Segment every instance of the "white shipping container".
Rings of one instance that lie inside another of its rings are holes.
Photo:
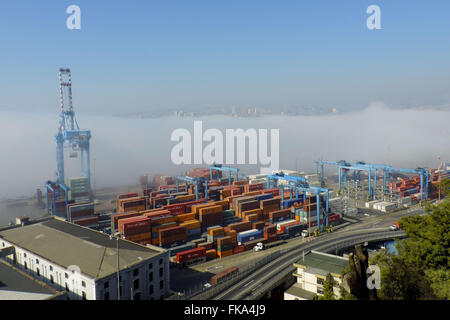
[[[380,210],[383,212],[389,212],[395,209],[396,208],[396,204],[387,202],[383,202],[380,206]]]
[[[380,203],[380,201],[378,200],[375,200],[367,202],[365,204],[366,209],[367,208],[374,208],[374,205],[378,203]]]
[[[276,224],[277,228],[277,230],[281,230],[281,226],[289,223],[296,222],[296,220],[294,219],[292,220],[287,220]]]
[[[399,199],[399,203],[404,205],[405,204],[411,204],[412,199],[411,198],[410,196],[402,198]]]
[[[258,229],[251,229],[251,230],[240,232],[236,235],[241,236],[248,234],[253,233],[258,231]]]

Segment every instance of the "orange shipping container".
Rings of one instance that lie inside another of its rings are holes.
[[[130,198],[120,199],[118,202],[119,207],[117,209],[118,212],[140,211],[146,210],[146,197],[132,197],[134,198]]]
[[[201,224],[200,221],[196,220],[191,220],[187,221],[180,223],[180,226],[185,226],[187,230],[191,230],[199,228],[201,228]]]
[[[127,236],[126,239],[127,240],[135,242],[139,241],[150,240],[151,238],[151,234],[149,231],[148,233],[144,233],[130,236]]]
[[[216,255],[216,250],[214,249],[209,249],[211,250],[206,250],[206,257],[212,259],[216,258],[217,254]]]
[[[233,254],[233,250],[228,250],[230,251],[217,251],[217,256],[218,254],[219,258],[223,258],[229,256],[231,256]]]
[[[247,221],[255,222],[260,220],[259,215],[257,214],[249,214],[251,215],[247,215],[245,218],[246,222]]]
[[[223,227],[214,227],[216,228],[212,228],[208,230],[208,232],[210,235],[214,237],[215,236],[222,234],[226,233],[225,232]]]
[[[199,210],[199,214],[202,215],[215,213],[219,213],[223,211],[222,206],[218,205],[215,205],[213,206],[201,208]]]
[[[262,194],[262,191],[255,191],[251,192],[247,192],[242,194],[244,196],[251,196],[258,195]]]
[[[212,203],[204,203],[200,204],[192,205],[191,209],[193,213],[198,214],[199,214],[199,210],[202,208],[204,208],[214,206],[214,204]]]
[[[222,200],[220,201],[215,201],[214,204],[217,205],[221,205],[222,207],[222,211],[230,209],[229,208],[229,202],[226,200]]]
[[[233,184],[235,186],[240,186],[248,184],[250,182],[247,180],[236,180],[238,181],[234,181]]]
[[[196,213],[185,213],[187,214],[182,214],[177,216],[176,218],[177,222],[183,222],[185,221],[194,220],[196,215],[194,214]]]
[[[181,202],[185,202],[195,200],[195,194],[191,194],[189,195],[177,196],[176,199]]]

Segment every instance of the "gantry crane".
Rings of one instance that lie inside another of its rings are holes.
[[[290,195],[292,200],[292,193],[295,189],[295,199],[299,198],[299,191],[304,193],[308,192],[312,193],[316,195],[316,200],[317,204],[316,209],[317,213],[318,229],[322,228],[321,227],[320,222],[320,197],[321,193],[325,193],[326,198],[325,201],[325,210],[324,217],[326,222],[326,226],[328,226],[329,196],[329,190],[321,187],[310,186],[306,178],[302,177],[292,176],[286,175],[282,172],[277,174],[267,176],[267,190],[271,187],[270,183],[273,179],[274,183],[274,188],[277,188],[277,182],[280,180],[288,182],[288,186],[290,190]],[[284,188],[285,187],[281,186],[282,191],[281,193],[282,199],[281,203],[284,203]],[[304,196],[303,200],[306,198]]]
[[[204,183],[205,189],[205,202],[209,201],[208,200],[208,180],[205,178],[191,177],[187,176],[183,177],[180,176],[175,178],[176,182],[177,190],[178,193],[179,191],[179,183],[184,181],[185,185],[185,191],[189,190],[188,189],[188,185],[189,183],[194,185],[195,186],[195,190],[196,200],[198,200],[199,196],[199,188],[202,182]]]
[[[235,174],[235,181],[238,180],[239,180],[239,169],[230,167],[222,166],[221,164],[217,164],[210,167],[210,179],[213,180],[214,178],[214,174],[213,176],[214,171],[218,171],[227,172],[228,174],[229,185],[231,185],[232,181],[232,177],[231,173],[234,172]]]
[[[64,173],[64,144],[66,143],[71,146],[73,151],[81,151],[81,167],[82,175],[88,178],[89,184],[90,187],[90,151],[89,147],[91,135],[90,130],[80,130],[73,107],[72,100],[72,94],[71,73],[70,69],[60,69],[59,72],[60,96],[60,107],[61,107],[59,128],[56,137],[56,141],[57,147],[56,151],[57,161],[57,183],[61,184],[65,184]]]
[[[61,68],[58,72],[60,100],[60,120],[57,135],[55,136],[56,144],[56,161],[57,165],[56,182],[49,181],[46,183],[47,193],[47,210],[50,211],[50,208],[55,208],[55,203],[60,195],[61,190],[65,191],[66,205],[68,201],[67,196],[69,189],[65,184],[64,161],[64,146],[67,145],[75,152],[71,153],[71,157],[77,156],[76,150],[81,152],[81,167],[82,175],[88,179],[89,190],[91,190],[90,176],[90,142],[91,134],[90,130],[81,130],[76,119],[72,101],[72,92],[71,73],[70,69]],[[49,192],[53,203],[50,207],[49,198]]]
[[[360,171],[368,171],[369,197],[372,201],[374,197],[373,191],[377,186],[377,170],[383,170],[383,194],[385,194],[387,189],[387,183],[391,183],[392,172],[398,172],[414,174],[418,174],[420,177],[420,190],[422,199],[428,199],[428,191],[429,173],[426,169],[422,168],[411,169],[395,168],[391,166],[378,164],[369,164],[362,161],[356,162],[355,164],[351,164],[343,160],[335,162],[333,161],[320,160],[316,161],[317,169],[317,173],[319,176],[319,166],[321,167],[320,178],[321,183],[323,183],[324,175],[323,168],[325,164],[331,165],[335,165],[339,167],[339,188],[340,190],[345,187],[346,182],[348,178],[348,170],[354,170],[354,180],[356,180],[356,174],[360,175]],[[373,174],[373,189],[372,186],[372,172]]]

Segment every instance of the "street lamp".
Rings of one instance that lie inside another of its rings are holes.
[[[111,241],[114,237],[116,239],[117,257],[117,295],[119,301],[120,299],[120,275],[119,256],[119,237],[120,233],[118,232],[117,232],[113,234],[115,235],[110,235],[110,239]]]

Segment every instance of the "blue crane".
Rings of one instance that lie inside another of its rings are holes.
[[[232,177],[231,173],[234,172],[235,174],[235,181],[238,180],[239,180],[239,169],[230,167],[222,166],[221,164],[217,164],[210,167],[210,179],[213,180],[214,178],[214,174],[213,176],[214,171],[218,171],[227,172],[228,174],[229,185],[231,185],[232,181]]]
[[[329,190],[324,188],[318,187],[310,186],[306,178],[302,177],[292,176],[286,175],[282,172],[276,174],[267,176],[267,190],[271,187],[270,183],[273,179],[274,183],[274,188],[277,188],[277,182],[280,180],[285,181],[289,183],[290,195],[291,200],[293,196],[293,190],[295,190],[295,198],[296,200],[299,196],[298,192],[308,192],[316,194],[317,205],[316,209],[317,213],[318,228],[320,229],[320,194],[325,191],[326,197],[326,205],[325,214],[326,226],[328,226],[328,211],[329,209],[328,204],[329,194]],[[281,186],[282,191],[281,193],[282,199],[281,203],[283,207],[284,199],[284,186]]]
[[[71,74],[70,69],[61,69],[59,71],[60,97],[60,108],[61,106],[60,120],[56,141],[57,146],[56,150],[57,170],[57,178],[56,182],[59,184],[65,184],[64,167],[64,144],[66,143],[71,146],[74,151],[81,150],[81,169],[82,173],[88,180],[90,187],[90,151],[89,149],[91,134],[90,130],[80,130],[73,108],[72,101],[72,93]],[[67,80],[63,80],[67,75]]]
[[[55,202],[60,194],[62,188],[66,193],[66,207],[68,202],[67,198],[69,189],[65,184],[64,161],[64,148],[65,144],[72,148],[72,150],[81,152],[81,167],[82,175],[88,179],[89,191],[91,185],[90,180],[91,176],[90,171],[90,142],[91,134],[90,130],[81,130],[76,119],[72,101],[72,90],[71,73],[70,69],[66,69],[60,68],[58,74],[60,98],[60,120],[57,135],[55,136],[56,144],[56,162],[57,166],[56,177],[56,182],[49,181],[46,183],[47,193],[47,200],[50,200],[48,194],[49,191],[53,193],[52,201],[53,205],[47,202],[47,209],[49,212],[51,206],[55,211]],[[78,156],[76,152],[69,155],[72,157]],[[55,193],[55,188],[57,192]]]
[[[366,164],[364,165],[375,169],[375,175],[374,179],[376,179],[376,174],[376,170],[379,169],[383,170],[383,190],[385,193],[387,188],[386,183],[389,182],[390,184],[392,177],[392,172],[398,172],[412,174],[418,174],[420,177],[420,185],[421,199],[428,199],[428,188],[430,175],[428,171],[424,168],[419,167],[415,169],[394,168],[394,167],[386,165],[374,164]],[[375,181],[375,188],[376,186],[376,180]]]
[[[177,187],[177,192],[179,192],[179,183],[184,181],[185,185],[185,189],[187,192],[189,183],[194,185],[195,186],[195,190],[196,200],[198,200],[199,196],[199,190],[200,184],[201,182],[205,183],[205,200],[207,203],[208,199],[208,180],[205,178],[201,178],[185,176],[186,177],[177,177],[175,178]]]
[[[422,168],[411,169],[395,168],[391,166],[378,164],[369,164],[363,161],[359,161],[354,164],[353,165],[343,160],[335,162],[333,161],[320,160],[316,161],[317,169],[317,173],[319,176],[319,166],[321,167],[320,178],[323,183],[323,168],[324,164],[335,165],[339,166],[339,189],[346,185],[348,170],[354,170],[354,182],[357,174],[360,179],[360,171],[368,171],[369,198],[373,200],[374,195],[372,190],[376,190],[377,184],[377,170],[383,170],[383,193],[387,193],[387,183],[390,183],[392,178],[392,172],[398,172],[414,174],[419,174],[421,181],[420,189],[421,191],[421,199],[428,199],[428,191],[429,173],[426,169]],[[373,189],[372,186],[372,172],[373,174]]]
[[[305,187],[309,187],[309,185],[306,178],[302,177],[292,176],[286,175],[282,172],[271,175],[267,175],[267,189],[270,189],[270,183],[273,179],[274,183],[274,188],[277,188],[277,184],[278,180],[284,180],[282,181],[292,182],[296,185]]]

